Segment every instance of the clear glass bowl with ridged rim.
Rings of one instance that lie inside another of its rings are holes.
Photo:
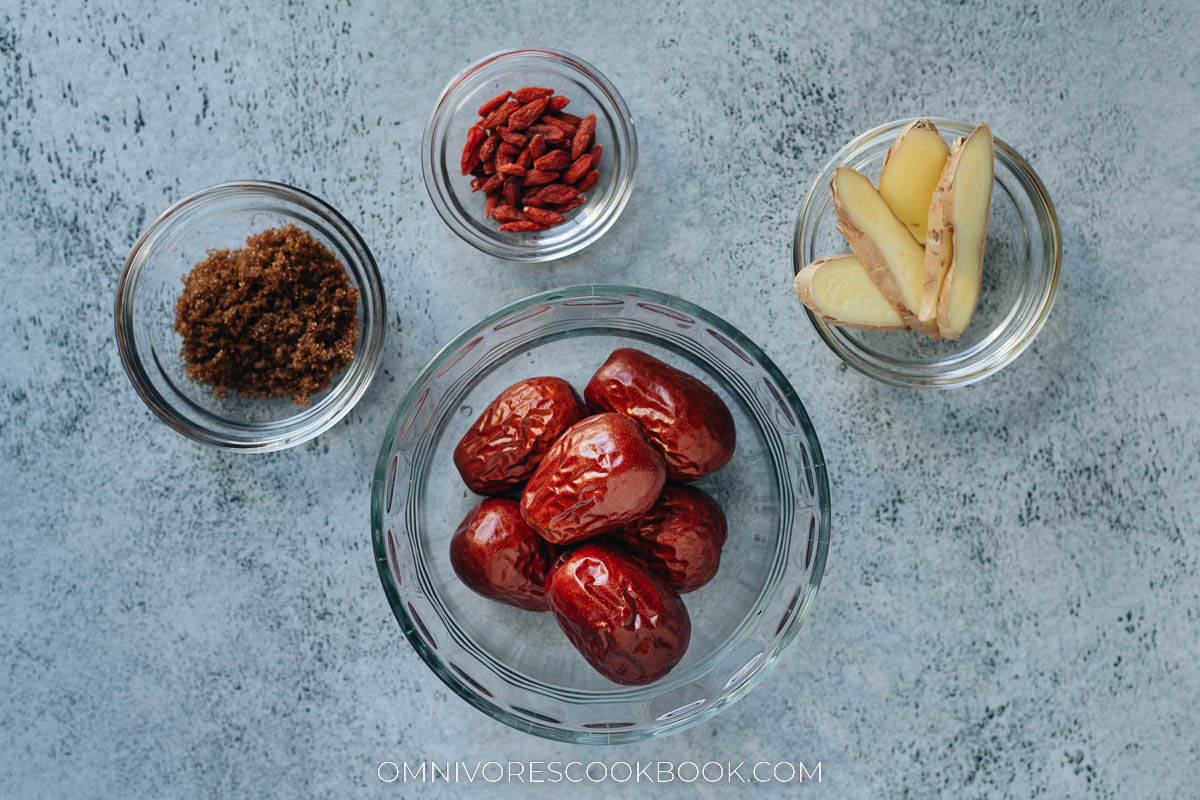
[[[616,221],[631,195],[638,158],[637,138],[631,113],[617,88],[590,63],[567,53],[542,49],[521,49],[494,53],[469,66],[450,81],[440,95],[427,124],[422,143],[422,166],[425,183],[434,207],[449,227],[462,239],[485,253],[506,259],[533,262],[548,261],[576,253],[600,238]],[[471,192],[471,176],[461,175],[461,156],[468,128],[480,121],[477,111],[484,102],[500,93],[530,85],[551,88],[571,100],[565,111],[581,116],[596,113],[595,142],[602,146],[598,183],[586,193],[587,202],[566,214],[569,221],[542,232],[519,233],[499,232],[497,222],[483,218],[485,199],[483,192]]]
[[[384,437],[373,480],[371,514],[374,551],[382,584],[401,629],[421,658],[455,693],[488,715],[520,730],[550,739],[584,743],[621,743],[661,737],[708,719],[744,695],[765,676],[795,638],[812,605],[822,576],[829,539],[830,505],[825,466],[816,434],[793,388],[766,355],[733,326],[701,308],[671,296],[637,288],[589,285],[566,288],[529,297],[488,315],[447,344],[416,377],[401,400]],[[614,348],[638,347],[704,380],[724,398],[736,418],[738,445],[731,464],[697,483],[724,506],[730,532],[717,576],[703,588],[683,596],[692,621],[692,642],[682,662],[664,678],[645,687],[618,686],[595,672],[565,638],[550,614],[525,611],[480,597],[460,582],[449,564],[448,543],[457,525],[479,498],[466,489],[451,460],[454,446],[487,403],[514,381],[538,375],[559,375],[580,390]]]
[[[347,414],[365,392],[379,367],[386,324],[385,300],[381,277],[369,249],[353,226],[328,203],[298,188],[266,181],[241,181],[214,185],[178,201],[156,218],[133,246],[119,281],[115,306],[116,337],[124,367],[139,396],[165,423],[189,438],[215,447],[243,451],[271,451],[295,446],[325,432]],[[182,339],[173,329],[175,304],[183,289],[181,278],[212,249],[243,247],[249,235],[291,223],[313,235],[336,254],[359,293],[359,336],[351,363],[334,377],[330,387],[309,397],[308,406],[298,406],[289,398],[245,398],[235,393],[216,398],[211,388],[188,379],[180,355]]]
[[[805,308],[811,323],[828,346],[849,366],[877,380],[900,387],[947,388],[977,383],[1013,362],[1031,343],[1046,322],[1055,298],[1061,259],[1061,243],[1057,218],[1048,192],[1029,163],[1000,138],[995,138],[995,176],[980,298],[972,322],[962,337],[954,341],[934,341],[914,332],[866,331],[831,326]],[[851,166],[876,182],[888,149],[911,119],[902,119],[868,130],[843,147],[822,169],[805,198],[796,223],[793,245],[794,274],[819,257],[850,251],[838,230],[829,186],[837,167]],[[968,136],[975,126],[944,119],[931,119],[948,143],[958,136]]]

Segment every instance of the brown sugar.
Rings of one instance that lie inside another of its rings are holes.
[[[350,363],[359,334],[357,311],[359,294],[333,252],[307,232],[292,224],[250,236],[242,250],[212,250],[183,278],[184,290],[177,302],[174,329],[183,337],[182,356],[188,378],[213,387],[214,395],[225,396],[230,389],[250,398],[291,397],[297,404],[307,405],[309,396],[328,387],[335,375]]]

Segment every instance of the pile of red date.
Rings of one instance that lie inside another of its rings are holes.
[[[715,576],[728,529],[721,507],[701,489],[687,485],[725,466],[733,455],[737,438],[731,412],[715,392],[696,378],[634,348],[615,350],[587,384],[582,402],[569,383],[554,377],[531,377],[505,389],[483,412],[455,447],[454,462],[469,489],[489,497],[469,512],[450,541],[451,566],[467,586],[483,596],[532,611],[550,611],[569,640],[598,672],[618,683],[642,686],[662,678],[683,658],[691,638],[691,621],[680,595],[701,587]]]

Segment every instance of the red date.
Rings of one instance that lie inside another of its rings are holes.
[[[615,535],[626,551],[639,558],[645,566],[681,593],[692,592],[710,581],[718,571],[721,553],[727,534],[726,518],[719,505],[706,493],[694,487],[685,485],[672,485],[666,487],[658,500],[646,514],[630,523]]]
[[[531,611],[549,611],[544,585],[553,557],[552,548],[521,519],[518,501],[502,498],[488,498],[471,510],[453,535],[450,545],[450,560],[455,573],[470,588],[482,596]]]
[[[614,351],[592,378],[585,389],[585,399],[591,409],[618,412],[637,420],[663,452],[671,479],[684,482],[696,480],[724,466],[732,457],[736,444],[735,425],[729,409],[713,390],[694,377],[636,349],[624,348]]]
[[[648,511],[661,492],[667,474],[663,458],[647,438],[640,425],[629,417],[611,412],[585,418],[568,429],[548,451],[525,487],[521,500],[521,513],[527,523],[552,544],[569,544],[622,526]]]
[[[683,658],[690,640],[691,624],[686,608],[677,592],[659,578],[613,548],[594,544],[585,544],[557,562],[547,580],[548,602],[557,622],[574,646],[595,669],[610,680],[626,685],[644,685],[663,677]]]
[[[517,382],[504,390],[481,414],[454,449],[453,461],[469,489],[481,494],[497,494],[519,486],[534,472],[543,456],[563,431],[587,415],[575,391],[567,382],[555,377],[537,377]]]

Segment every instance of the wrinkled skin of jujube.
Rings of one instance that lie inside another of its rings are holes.
[[[520,486],[533,473],[544,454],[563,431],[587,414],[573,387],[556,377],[536,377],[517,382],[503,391],[480,415],[455,448],[453,460],[464,481],[471,490],[480,494],[498,494]]]
[[[690,640],[691,624],[686,607],[674,589],[615,548],[587,543],[558,560],[547,581],[547,594],[552,613],[569,640],[595,669],[610,680],[626,685],[644,685],[662,678],[683,659]]]
[[[450,560],[455,573],[470,588],[482,596],[528,610],[545,612],[549,610],[545,589],[547,574],[554,557],[553,549],[525,523],[520,514],[518,501],[504,498],[489,498],[471,510],[453,535],[450,545]]]
[[[620,414],[606,413],[586,418],[569,428],[548,451],[524,489],[521,500],[521,513],[526,522],[550,543],[558,545],[570,544],[622,526],[649,510],[660,494],[666,478],[666,467],[663,459],[636,421]]]
[[[696,378],[636,349],[622,348],[613,352],[588,383],[584,395],[590,409],[618,412],[637,420],[664,454],[671,480],[685,482],[694,481],[723,467],[732,457],[736,444],[735,424],[728,408],[715,392]]]
[[[614,534],[614,538],[625,550],[641,560],[644,565],[681,593],[694,591],[710,581],[718,571],[721,553],[727,534],[726,518],[719,505],[706,493],[694,487],[685,485],[669,485],[649,511]]]

